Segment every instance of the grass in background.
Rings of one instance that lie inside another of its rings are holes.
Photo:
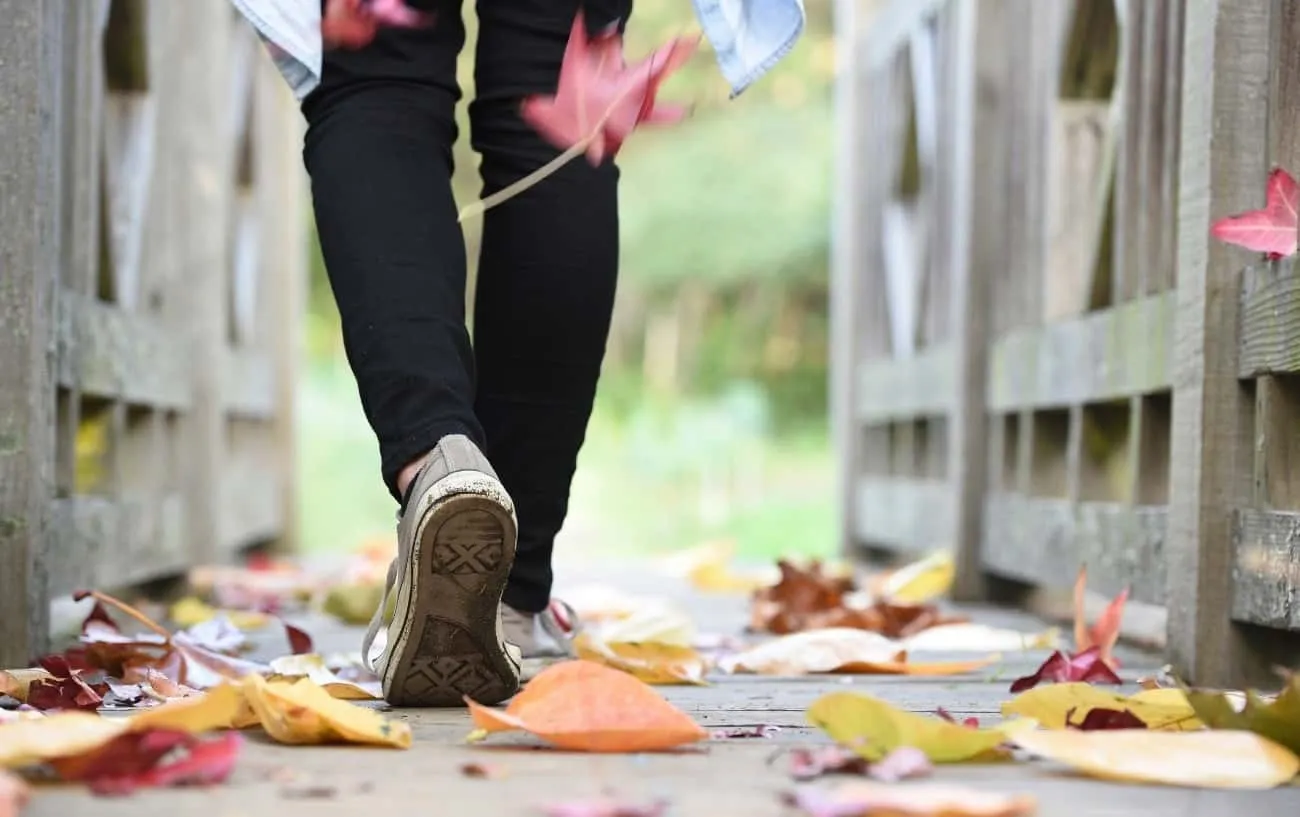
[[[762,394],[742,384],[715,399],[687,401],[644,400],[629,414],[619,417],[600,400],[582,453],[570,503],[570,514],[559,543],[562,559],[586,552],[603,557],[679,551],[713,538],[733,538],[740,558],[766,562],[780,555],[830,554],[836,545],[832,482],[833,470],[825,428],[815,427],[773,438],[767,431]],[[380,482],[377,447],[362,413],[346,363],[315,361],[307,368],[300,384],[299,460],[301,487],[301,532],[305,551],[353,550],[372,537],[393,537],[395,505]]]

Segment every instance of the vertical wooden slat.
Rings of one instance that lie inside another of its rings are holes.
[[[1143,82],[1146,43],[1145,30],[1153,4],[1163,0],[1126,0],[1122,5],[1120,74],[1117,78],[1124,101],[1124,114],[1116,161],[1115,204],[1113,213],[1112,276],[1112,301],[1117,304],[1133,299],[1140,290],[1143,260],[1142,243],[1144,239],[1142,166],[1143,148],[1142,141],[1144,120],[1151,101]]]
[[[1153,292],[1165,291],[1176,285],[1178,217],[1178,184],[1180,169],[1183,43],[1186,4],[1180,1],[1168,3],[1165,23],[1164,96],[1161,108],[1163,118],[1162,141],[1160,149],[1161,182],[1159,191],[1161,219],[1158,239],[1159,245],[1148,281],[1149,290]]]
[[[1252,405],[1236,374],[1236,344],[1239,316],[1238,271],[1253,258],[1250,253],[1210,239],[1211,219],[1261,205],[1267,169],[1267,94],[1271,68],[1269,43],[1274,0],[1187,0],[1183,62],[1177,301],[1170,506],[1167,554],[1168,651],[1179,676],[1201,684],[1232,684],[1250,676],[1268,677],[1268,665],[1254,641],[1229,622],[1232,573],[1231,511],[1252,498]]]
[[[49,355],[53,313],[53,297],[58,276],[58,238],[61,220],[58,159],[62,121],[59,77],[63,68],[62,4],[29,0],[0,0],[0,54],[5,62],[0,72],[0,203],[0,325],[4,340],[0,345],[0,667],[25,666],[46,647],[49,635],[49,599],[42,545],[47,534],[53,481],[54,421],[53,371]]]

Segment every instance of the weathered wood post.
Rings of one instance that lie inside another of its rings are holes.
[[[52,343],[59,226],[58,172],[62,3],[52,0],[0,0],[0,125],[0,289],[0,666],[24,666],[43,649],[48,638],[47,577],[41,548],[48,528],[53,476],[54,422]]]

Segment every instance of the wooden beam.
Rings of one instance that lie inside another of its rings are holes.
[[[232,347],[224,348],[221,357],[221,375],[220,379],[221,405],[228,414],[242,419],[272,421],[279,409],[278,400],[280,390],[276,361],[268,354],[257,348]]]
[[[941,344],[927,348],[908,358],[877,358],[860,364],[856,373],[856,418],[860,423],[875,424],[897,420],[908,420],[920,417],[947,415],[953,403],[956,371],[953,345]]]
[[[1240,287],[1241,321],[1237,373],[1240,378],[1250,378],[1262,375],[1300,372],[1300,275],[1292,258],[1277,263],[1247,268],[1242,272]]]
[[[953,527],[953,493],[945,480],[897,479],[865,477],[858,481],[856,488],[855,540],[860,544],[911,554],[922,554],[950,547]]]
[[[1273,56],[1270,47],[1274,0],[1186,0],[1183,64],[1176,333],[1169,527],[1167,543],[1169,656],[1179,676],[1192,683],[1228,686],[1272,677],[1264,649],[1248,633],[1232,626],[1232,508],[1247,507],[1252,495],[1253,401],[1238,379],[1237,343],[1240,315],[1238,273],[1253,256],[1209,237],[1211,219],[1261,206],[1268,167],[1269,80]]]
[[[48,502],[53,490],[55,433],[55,387],[49,351],[53,328],[54,290],[58,275],[61,190],[58,161],[62,143],[62,107],[59,82],[63,63],[63,4],[28,0],[0,0],[0,139],[0,255],[0,667],[25,666],[48,645],[49,633],[49,600],[44,547],[48,537]]]
[[[184,501],[178,492],[159,497],[143,496],[119,499],[86,496],[55,500],[50,507],[52,522],[52,553],[49,574],[52,595],[62,595],[89,588],[117,588],[161,577],[184,574],[192,565],[186,542]]]
[[[878,13],[860,46],[864,49],[865,57],[862,68],[873,71],[883,69],[907,43],[913,31],[918,27],[925,24],[940,11],[945,4],[951,2],[962,4],[966,0],[893,0]]]
[[[1243,509],[1235,512],[1232,519],[1233,553],[1231,614],[1234,621],[1300,632],[1300,513]]]

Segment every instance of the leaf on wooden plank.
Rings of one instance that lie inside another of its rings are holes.
[[[124,733],[85,753],[51,760],[50,764],[64,782],[84,782],[98,795],[124,795],[142,788],[184,785],[209,785],[222,782],[230,776],[243,742],[242,736],[235,731],[216,736],[201,737],[184,731],[166,730],[149,730]]]
[[[1118,665],[1112,654],[1115,645],[1118,641],[1123,612],[1130,591],[1126,587],[1105,608],[1095,624],[1088,626],[1086,619],[1085,605],[1086,597],[1086,566],[1081,566],[1074,588],[1074,627],[1075,655],[1080,655],[1095,647],[1098,651],[1100,660],[1114,670]]]
[[[947,722],[960,725],[971,728],[980,728],[980,722],[978,717],[970,716],[959,720],[955,717],[944,707],[938,707],[935,711],[935,715],[941,719]]]
[[[617,618],[593,623],[583,622],[583,629],[598,640],[607,644],[622,643],[646,644],[651,643],[690,648],[696,636],[694,623],[687,614],[675,606],[662,602],[644,604]]]
[[[183,697],[129,717],[130,730],[161,729],[200,733],[212,730],[245,728],[260,722],[247,700],[241,685],[229,681],[195,696]]]
[[[40,659],[41,668],[49,674],[50,678],[39,678],[31,680],[27,688],[26,703],[43,711],[74,709],[96,711],[104,701],[99,689],[94,688],[82,678],[81,671],[72,668],[66,657],[58,655],[51,655]],[[107,692],[105,684],[100,687]]]
[[[246,698],[266,732],[277,741],[288,744],[354,743],[409,749],[412,738],[409,724],[384,717],[380,712],[335,698],[309,679],[303,678],[294,683],[268,681],[256,674],[243,678],[242,687]]]
[[[928,651],[952,651],[1007,652],[1058,648],[1060,640],[1060,631],[1054,627],[1038,633],[1028,633],[973,623],[957,623],[931,627],[900,642],[901,647],[913,652]]]
[[[977,660],[956,662],[912,662],[899,644],[875,632],[850,628],[829,628],[786,635],[737,654],[719,659],[719,667],[728,673],[745,672],[774,675],[798,675],[819,673],[880,674],[939,676],[961,674],[978,670],[996,661],[997,656]]]
[[[830,774],[865,774],[870,763],[864,758],[840,745],[831,745],[792,749],[789,753],[789,775],[796,780],[806,781]]]
[[[270,681],[294,681],[303,677],[308,678],[328,692],[332,697],[348,700],[382,700],[381,683],[377,680],[366,682],[347,681],[339,677],[336,673],[329,669],[323,657],[316,654],[297,654],[274,659],[270,663],[270,674],[266,679]]]
[[[1261,735],[1300,754],[1300,676],[1287,673],[1284,688],[1274,697],[1270,698],[1253,691],[1231,692],[1200,690],[1186,690],[1186,698],[1198,717],[1212,730],[1245,730]]]
[[[947,595],[951,588],[955,575],[955,564],[950,552],[944,551],[935,553],[889,573],[883,576],[875,589],[877,595],[894,603],[909,604],[924,604]]]
[[[524,98],[521,110],[522,118],[548,141],[562,149],[582,147],[593,167],[615,156],[622,144],[640,124],[673,124],[683,119],[688,111],[684,107],[660,103],[656,96],[663,81],[687,62],[696,50],[700,37],[677,37],[669,41],[643,60],[631,66],[627,66],[623,53],[623,36],[616,26],[612,26],[593,37],[589,36],[583,14],[580,10],[574,20],[561,64],[556,92],[552,96],[535,95]]]
[[[729,740],[773,737],[781,731],[781,726],[768,724],[728,727],[715,729],[710,732],[710,740]]]
[[[516,730],[527,731],[562,749],[596,752],[634,752],[664,750],[706,739],[709,733],[663,698],[654,689],[630,675],[590,661],[573,660],[551,665],[532,679],[504,710],[492,709],[466,698],[474,724],[481,733]]]
[[[1026,795],[1007,795],[963,787],[939,784],[927,784],[900,786],[880,782],[852,781],[830,789],[813,786],[807,786],[782,795],[783,800],[809,817],[865,817],[870,814],[885,817],[1028,817],[1037,811],[1036,799]]]
[[[1279,167],[1270,172],[1266,187],[1266,200],[1263,208],[1219,219],[1211,225],[1211,235],[1224,242],[1250,250],[1264,253],[1270,261],[1295,255],[1297,250],[1298,210],[1300,203],[1300,186],[1291,174]]]
[[[808,721],[824,731],[838,743],[870,761],[880,760],[894,750],[903,747],[920,749],[932,762],[941,763],[1000,759],[1007,754],[1002,750],[1010,735],[1034,726],[1033,721],[1011,721],[994,728],[974,728],[897,709],[884,701],[862,693],[838,692],[828,694],[814,701],[807,711]]]
[[[27,703],[30,687],[35,682],[52,682],[58,680],[47,670],[40,667],[0,670],[0,694],[7,695],[21,702]]]
[[[1001,711],[1004,716],[1019,716],[1033,719],[1047,729],[1061,729],[1087,718],[1092,710],[1130,712],[1150,729],[1165,731],[1197,731],[1205,728],[1182,690],[1164,689],[1145,691],[1129,696],[1102,690],[1088,683],[1058,683],[1029,690],[1002,704]]]
[[[1054,652],[1033,674],[1015,680],[1009,689],[1013,693],[1018,693],[1033,688],[1041,683],[1085,682],[1119,685],[1123,683],[1110,666],[1101,659],[1099,647],[1095,646],[1070,657],[1059,651]]]
[[[363,625],[369,622],[379,604],[383,594],[383,583],[350,583],[337,585],[329,589],[322,604],[323,611],[348,624]],[[396,604],[390,596],[390,607]]]
[[[0,724],[0,767],[15,769],[47,761],[54,758],[80,754],[95,748],[128,729],[128,718],[106,718],[94,713],[70,710],[52,713],[42,718],[13,720]]]
[[[356,49],[369,45],[382,27],[412,28],[433,25],[434,14],[409,7],[404,0],[327,0],[321,18],[321,36],[326,47],[338,47]]]
[[[642,803],[607,797],[600,798],[566,801],[545,806],[542,811],[549,817],[662,817],[667,811],[669,803],[665,798]]]
[[[1067,730],[1027,730],[1014,736],[1014,742],[1025,751],[1065,765],[1090,776],[1108,780],[1218,789],[1267,789],[1289,782],[1300,769],[1300,760],[1288,749],[1251,732],[1235,731],[1169,732],[1131,729],[1090,731]]]
[[[31,793],[30,788],[22,778],[6,770],[0,769],[0,817],[17,817],[30,800]]]
[[[705,685],[704,676],[708,666],[702,656],[692,648],[660,643],[606,643],[585,632],[579,634],[573,642],[578,658],[595,662],[628,673],[649,685]]]
[[[480,779],[500,779],[507,776],[505,769],[495,765],[476,762],[462,763],[459,769],[460,773],[466,777]]]
[[[245,610],[221,609],[211,606],[195,596],[188,596],[176,602],[169,609],[168,617],[176,626],[186,629],[210,620],[218,615],[224,615],[240,630],[257,630],[268,626],[272,620],[271,616],[262,612]]]

